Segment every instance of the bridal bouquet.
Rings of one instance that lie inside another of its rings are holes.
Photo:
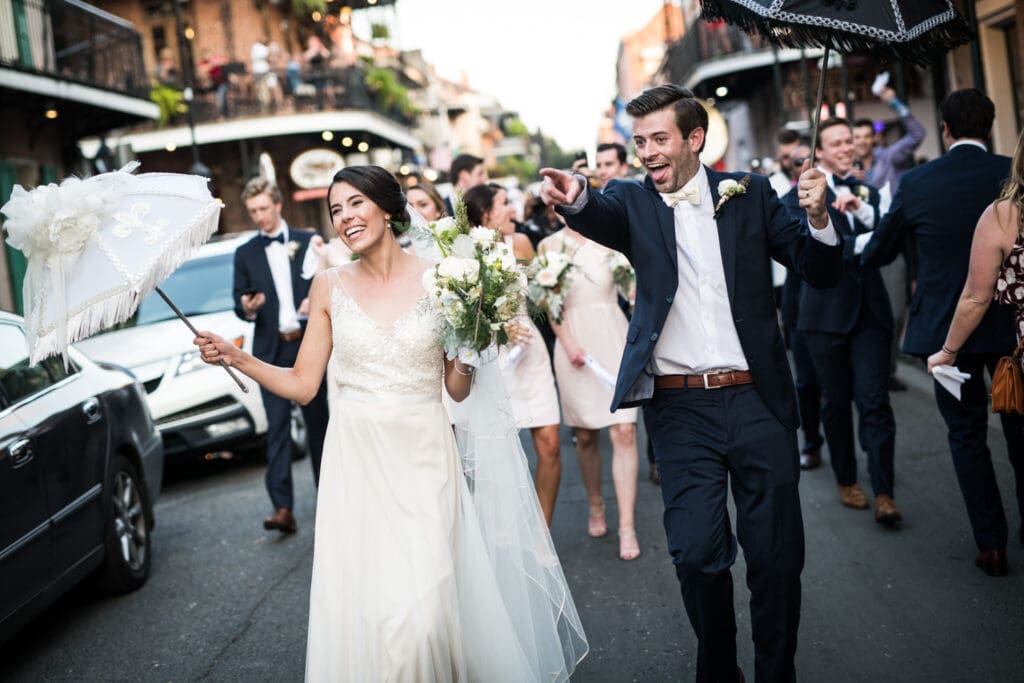
[[[608,254],[608,263],[612,276],[613,281],[617,288],[619,295],[627,301],[631,301],[632,291],[635,281],[635,271],[626,257],[620,252],[614,251]]]
[[[561,323],[565,298],[577,268],[570,255],[564,251],[549,251],[536,256],[527,268],[528,276],[528,298],[536,314],[546,315],[556,324]]]
[[[520,303],[527,283],[511,248],[499,240],[496,231],[483,227],[471,227],[463,204],[458,201],[455,218],[445,218],[428,224],[428,229],[440,252],[441,259],[435,266],[426,270],[423,277],[423,285],[432,302],[441,312],[445,322],[441,340],[449,358],[459,357],[462,362],[478,365],[480,352],[494,345],[505,345],[508,341],[506,326],[520,313]]]

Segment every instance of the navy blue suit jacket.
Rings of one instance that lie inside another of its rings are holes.
[[[802,331],[815,331],[836,334],[848,334],[853,328],[864,304],[883,327],[891,331],[894,327],[892,309],[885,286],[877,267],[862,265],[859,257],[854,254],[854,237],[870,230],[856,218],[852,228],[845,214],[831,207],[837,196],[829,188],[826,199],[829,213],[833,225],[844,239],[842,278],[834,289],[823,291],[809,287],[800,287],[797,328]],[[792,215],[800,217],[803,213],[799,206],[799,200],[795,188],[782,198]],[[865,183],[860,184],[869,188],[869,203],[874,209],[877,226],[879,196],[876,189]]]
[[[234,277],[233,294],[235,302],[235,313],[240,319],[246,320],[240,297],[248,289],[255,289],[267,295],[265,303],[257,312],[253,345],[253,356],[267,362],[273,362],[279,341],[279,300],[266,256],[264,244],[258,235],[236,249],[234,260]],[[313,231],[299,230],[289,227],[289,241],[299,244],[290,260],[293,297],[296,309],[308,295],[312,280],[304,280],[301,276],[302,265]]]
[[[720,247],[732,315],[757,390],[772,413],[786,426],[795,430],[799,423],[795,393],[774,304],[770,258],[794,269],[816,287],[830,287],[839,279],[842,245],[828,246],[812,238],[786,211],[765,177],[752,174],[747,192],[727,200],[717,219]],[[611,409],[642,404],[653,395],[654,379],[648,365],[678,288],[678,270],[674,215],[647,178],[642,184],[612,180],[602,192],[588,191],[588,201],[576,215],[563,212],[569,225],[586,236],[626,255],[637,272],[637,296]],[[744,174],[717,172],[706,168],[713,203],[718,204],[717,184],[727,178],[739,181]]]
[[[990,153],[974,145],[956,146],[942,157],[910,170],[904,175],[890,211],[877,227],[861,258],[867,263],[884,264],[892,261],[898,254],[905,238],[912,235],[916,238],[918,258],[917,284],[910,307],[903,351],[909,354],[925,357],[940,349],[943,344],[968,272],[970,251],[976,225],[985,208],[998,197],[1001,186],[1010,174],[1011,159]],[[1010,353],[1015,346],[1013,307],[992,304],[960,353]]]

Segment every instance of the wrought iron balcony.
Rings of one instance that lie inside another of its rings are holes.
[[[8,0],[0,3],[0,68],[10,68],[134,96],[148,98],[149,85],[144,66],[140,36],[132,24],[79,0]]]

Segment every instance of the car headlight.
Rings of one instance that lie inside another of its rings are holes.
[[[209,367],[202,359],[199,350],[194,350],[182,354],[175,372],[175,376],[181,376],[197,370]],[[229,341],[237,348],[242,348],[244,343],[244,336],[238,336]]]

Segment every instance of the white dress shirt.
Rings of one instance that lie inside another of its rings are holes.
[[[291,276],[291,258],[289,254],[289,228],[283,219],[277,230],[266,235],[272,238],[283,233],[284,243],[272,242],[265,246],[265,252],[279,303],[279,332],[288,333],[301,329],[300,318],[295,307]],[[315,275],[318,259],[313,248],[307,248],[301,274],[302,279],[309,279]]]

